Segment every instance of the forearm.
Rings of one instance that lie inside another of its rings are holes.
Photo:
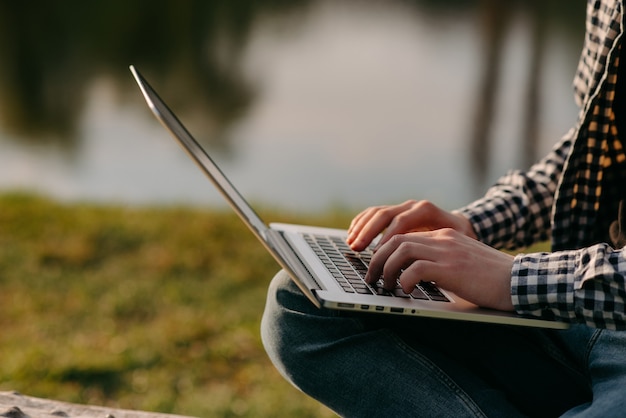
[[[624,277],[626,273],[626,252],[614,250],[606,244],[599,244],[584,249],[549,253],[521,254],[516,256],[512,270],[511,285],[511,294],[514,307],[518,313],[538,317],[553,318],[567,322],[584,323],[592,327],[625,330],[626,326],[626,314],[625,310],[626,290]]]

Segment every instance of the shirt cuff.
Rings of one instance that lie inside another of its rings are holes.
[[[575,319],[574,293],[577,258],[575,251],[561,251],[563,252],[545,253],[519,254],[515,257],[511,277],[511,295],[514,308],[521,315],[551,319],[557,319],[572,323]]]

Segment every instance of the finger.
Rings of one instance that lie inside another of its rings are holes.
[[[390,215],[384,214],[388,211],[387,207],[376,207],[364,212],[357,221],[349,234],[347,242],[355,251],[362,251],[369,245],[376,236],[386,228],[390,221]]]
[[[362,218],[368,216],[368,215],[371,211],[375,209],[375,207],[370,207],[366,209],[357,214],[352,220],[348,229],[350,231],[351,231],[355,228]]]
[[[429,237],[429,233],[423,234],[396,235],[376,252],[372,258],[366,278],[367,283],[373,283],[382,277],[384,282],[384,287],[389,288],[395,287],[397,280],[404,270],[408,269],[416,260],[425,260],[432,261],[437,255],[437,251],[423,241],[428,241]]]
[[[384,244],[396,234],[402,234],[410,232],[427,231],[434,229],[430,225],[433,220],[433,209],[434,205],[424,201],[418,202],[410,200],[398,206],[398,210],[393,216],[386,228],[375,250]]]
[[[424,259],[414,261],[410,266],[408,266],[402,271],[398,280],[400,285],[405,293],[410,294],[414,289],[416,285],[423,281],[430,282],[430,281],[437,282],[437,278],[440,276],[441,266],[436,262]]]
[[[394,252],[397,247],[401,242],[399,238],[392,241],[394,242],[389,242],[381,247],[372,257],[369,264],[368,270],[365,277],[365,282],[372,284],[376,283],[383,275],[383,270],[389,256]],[[391,280],[389,276],[387,279]]]
[[[384,264],[383,269],[384,287],[390,289],[396,286],[397,282],[402,279],[406,272],[410,272],[413,265],[417,263],[418,265],[424,262],[433,263],[437,258],[437,251],[426,245],[416,242],[404,242],[395,249],[387,259]],[[406,293],[410,293],[412,287],[409,279],[414,278],[409,275],[405,280],[407,285],[402,287]],[[422,279],[417,278],[412,284],[413,286]]]
[[[366,223],[368,219],[372,216],[372,213],[377,209],[375,208],[371,207],[361,212],[353,218],[350,225],[348,229],[348,242],[352,238],[357,235]]]
[[[396,216],[405,211],[410,207],[411,202],[406,202],[399,205],[374,207],[367,211],[359,218],[354,227],[352,233],[349,237],[348,242],[355,251],[361,251],[369,245],[375,237],[388,228]],[[387,234],[386,242],[391,235]]]
[[[373,251],[375,252],[379,251],[381,247],[387,243],[390,239],[397,235],[401,233],[399,229],[400,228],[391,228],[389,227],[383,231],[380,239],[377,244],[374,248]]]

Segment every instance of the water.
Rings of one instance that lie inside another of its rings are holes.
[[[59,199],[135,205],[154,204],[222,205],[222,198],[148,112],[126,66],[134,62],[190,129],[207,147],[247,198],[255,203],[296,211],[318,211],[337,205],[356,210],[371,205],[399,202],[411,198],[432,200],[450,209],[479,196],[487,185],[508,169],[528,165],[521,153],[524,118],[529,109],[539,112],[535,157],[545,153],[574,122],[577,111],[573,103],[571,83],[582,41],[584,2],[574,2],[581,10],[568,20],[558,13],[548,14],[538,81],[542,90],[538,104],[526,102],[534,24],[542,20],[518,4],[497,37],[501,39],[500,80],[493,84],[494,104],[488,128],[477,129],[476,118],[481,105],[480,81],[486,66],[485,11],[489,2],[460,2],[460,6],[437,6],[437,2],[309,1],[284,12],[260,10],[242,31],[224,32],[189,52],[171,53],[188,45],[171,41],[165,61],[131,53],[115,55],[116,63],[73,59],[55,92],[83,97],[66,118],[53,129],[29,129],[41,123],[41,115],[34,112],[20,124],[6,117],[0,128],[0,189],[31,189]],[[210,45],[210,60],[221,72],[196,58]],[[1,95],[0,109],[12,109],[10,94]],[[471,156],[476,149],[489,158],[484,163]],[[74,70],[83,78],[71,78]],[[55,109],[54,97],[48,108]]]

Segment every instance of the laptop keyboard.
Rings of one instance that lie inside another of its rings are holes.
[[[422,281],[407,295],[398,284],[392,291],[382,288],[382,278],[374,285],[367,284],[364,280],[372,255],[372,250],[367,250],[359,253],[352,250],[340,237],[311,234],[303,234],[304,238],[344,291],[349,293],[370,294],[391,297],[396,297],[449,302],[449,300],[434,283]]]

